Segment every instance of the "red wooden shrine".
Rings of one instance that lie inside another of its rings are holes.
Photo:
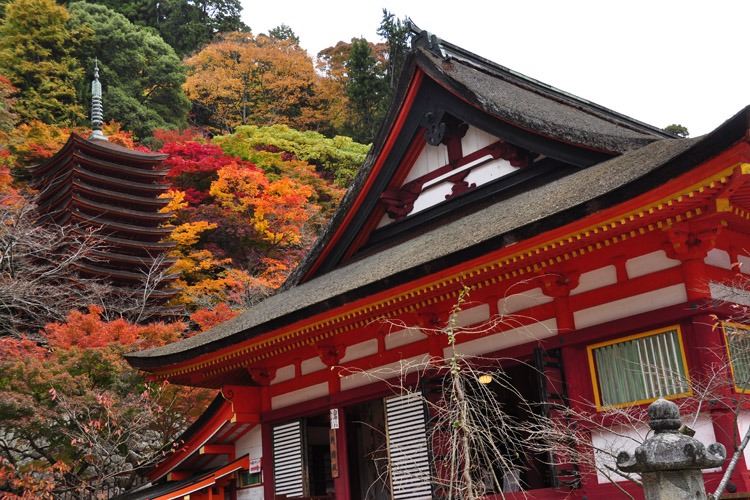
[[[744,279],[750,262],[750,109],[743,110],[707,136],[683,139],[523,76],[421,31],[408,57],[399,89],[379,137],[331,223],[281,290],[245,313],[213,329],[172,345],[130,355],[127,360],[155,380],[222,390],[216,400],[181,439],[181,446],[148,474],[153,485],[129,498],[184,498],[185,484],[247,456],[249,469],[230,482],[190,493],[190,498],[260,499],[326,497],[339,499],[440,498],[446,493],[434,482],[442,460],[430,431],[430,411],[421,397],[441,375],[428,369],[453,352],[446,333],[452,318],[464,330],[455,336],[456,351],[477,356],[476,367],[503,370],[518,394],[496,393],[509,412],[523,399],[544,411],[561,413],[566,406],[591,418],[571,417],[570,428],[587,430],[589,445],[626,447],[616,436],[635,436],[646,427],[618,425],[614,415],[619,408],[640,407],[660,396],[693,403],[708,380],[718,381],[692,424],[702,442],[721,442],[731,450],[750,425],[750,409],[735,410],[747,382],[740,379],[749,367],[738,351],[744,341],[727,300],[743,300],[731,285]],[[523,458],[510,479],[486,489],[488,498],[595,498],[627,492],[642,499],[640,489],[620,476],[611,482],[595,466],[606,467],[606,458],[592,455],[589,460],[567,460],[561,456]],[[750,492],[747,456],[742,456],[731,480],[731,493]],[[451,315],[464,288],[471,290],[458,315]],[[709,490],[722,471],[706,472]],[[404,372],[406,383],[392,385]]]

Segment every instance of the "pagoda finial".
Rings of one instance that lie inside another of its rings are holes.
[[[98,59],[95,58],[95,66],[94,79],[92,82],[92,112],[91,116],[92,132],[90,139],[107,140],[107,137],[102,133],[103,119],[102,90],[101,84],[99,81]]]

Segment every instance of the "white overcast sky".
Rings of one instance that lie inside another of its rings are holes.
[[[378,41],[376,33],[385,7],[399,17],[410,16],[416,25],[448,41],[535,79],[658,127],[679,123],[687,127],[693,137],[709,132],[750,103],[750,0],[676,1],[657,0],[595,1],[562,0],[552,1],[508,0],[382,0],[375,2],[356,0],[288,0],[276,1],[243,0],[243,21],[257,34],[284,23],[291,27],[311,56],[338,41],[362,36],[372,41]]]

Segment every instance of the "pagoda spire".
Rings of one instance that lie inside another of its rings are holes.
[[[92,112],[91,116],[92,132],[90,139],[107,140],[107,137],[102,133],[103,119],[102,90],[101,84],[99,81],[99,76],[98,61],[95,57],[95,68],[94,79],[92,82]]]

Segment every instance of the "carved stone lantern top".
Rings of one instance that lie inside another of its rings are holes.
[[[648,409],[649,425],[655,433],[636,449],[634,455],[624,451],[617,455],[617,467],[624,472],[646,473],[656,471],[668,471],[713,468],[722,465],[726,458],[726,451],[723,445],[716,443],[706,446],[695,438],[679,432],[681,425],[679,407],[674,403],[661,398],[651,404]]]

